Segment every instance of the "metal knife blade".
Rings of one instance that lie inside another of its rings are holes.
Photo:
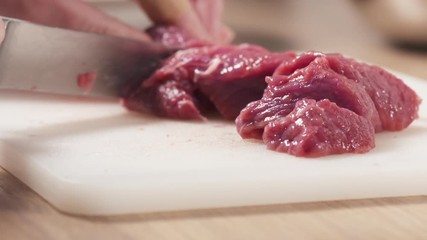
[[[42,26],[9,18],[3,18],[6,28],[5,38],[0,45],[0,89],[6,89],[40,91],[58,94],[118,97],[140,80],[152,73],[162,59],[169,55],[172,51],[164,46],[159,44],[148,42],[141,42],[115,37]]]

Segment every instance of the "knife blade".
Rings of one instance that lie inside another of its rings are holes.
[[[27,90],[70,95],[85,95],[103,97],[119,97],[145,77],[151,74],[161,61],[173,51],[160,44],[149,42],[140,42],[116,37],[43,26],[8,18],[3,18],[5,25],[5,37],[0,46],[0,89]]]

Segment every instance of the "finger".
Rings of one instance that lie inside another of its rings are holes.
[[[235,36],[235,33],[230,28],[226,26],[222,26],[222,27],[217,39],[217,42],[224,44],[227,44],[232,42]]]
[[[144,10],[150,19],[156,24],[169,24],[178,26],[184,30],[192,36],[196,38],[203,39],[208,39],[209,35],[195,11],[189,0],[138,0],[139,4]]]
[[[211,35],[206,29],[200,20],[198,16],[195,11],[191,11],[184,15],[183,15],[172,24],[175,25],[183,29],[187,32],[192,36],[197,38],[201,40],[214,41],[214,39]]]
[[[219,36],[222,30],[222,21],[223,5],[224,5],[222,0],[190,0],[196,13],[203,25],[207,29],[208,33],[215,37]]]
[[[5,37],[5,25],[1,17],[0,18],[0,44],[2,43]]]
[[[67,28],[76,30],[106,34],[138,40],[149,40],[149,37],[141,31],[114,18],[100,11],[94,7],[80,0],[0,0],[0,14],[33,22],[50,26],[57,27]]]
[[[229,28],[222,23],[222,19],[224,6],[224,0],[190,0],[192,4],[194,9],[203,25],[213,40],[218,43],[229,43],[233,40],[234,36],[234,32]]]

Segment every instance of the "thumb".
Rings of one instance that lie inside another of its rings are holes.
[[[2,18],[0,16],[0,44],[2,43],[5,37],[5,31],[6,31],[5,27],[5,23],[4,23]]]

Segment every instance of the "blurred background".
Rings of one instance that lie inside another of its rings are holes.
[[[369,62],[427,79],[427,0],[284,0],[225,0],[225,9],[224,20],[236,33],[235,43],[246,42],[258,44],[275,51],[292,50],[300,51],[313,50],[328,52],[337,52]],[[149,22],[136,5],[130,0],[91,0],[96,6],[125,21],[141,28],[149,26]]]

